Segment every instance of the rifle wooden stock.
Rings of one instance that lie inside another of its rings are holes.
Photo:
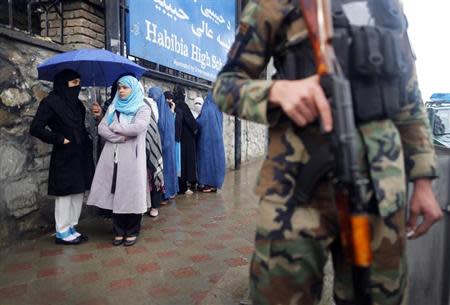
[[[308,31],[309,38],[312,44],[318,75],[334,74],[334,67],[335,57],[334,50],[331,44],[331,40],[333,36],[333,28],[331,16],[330,14],[323,14],[330,11],[330,4],[329,0],[300,0],[300,4],[303,12],[303,17],[305,20]]]
[[[359,305],[372,305],[370,289],[370,267],[372,263],[371,236],[371,229],[367,202],[365,198],[367,181],[362,175],[358,164],[355,140],[355,134],[356,126],[354,122],[353,106],[350,87],[348,81],[342,71],[336,57],[332,43],[333,34],[332,17],[329,0],[300,0],[303,17],[307,26],[310,40],[312,45],[318,74],[321,78],[321,84],[330,100],[333,116],[334,127],[333,136],[336,147],[336,160],[338,164],[336,170],[337,183],[335,200],[338,211],[341,243],[344,253],[353,266],[353,281],[355,300]]]
[[[372,263],[371,238],[370,222],[369,218],[367,214],[352,214],[350,218],[352,238],[353,258],[353,262],[355,266],[366,267],[370,267]]]

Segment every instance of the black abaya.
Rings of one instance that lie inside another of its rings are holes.
[[[187,104],[183,102],[179,102],[176,106],[177,115],[178,119],[182,122],[181,126],[181,181],[194,183],[197,179],[196,168],[196,135],[198,130],[198,126],[196,121],[191,112]]]

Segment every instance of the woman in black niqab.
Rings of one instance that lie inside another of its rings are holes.
[[[174,101],[176,105],[175,112],[176,110],[176,120],[175,124],[176,140],[181,142],[181,175],[179,178],[179,194],[189,194],[193,192],[187,186],[188,181],[192,189],[195,185],[197,180],[196,165],[196,135],[198,131],[198,125],[190,110],[189,106],[185,102],[185,90],[183,87],[176,85],[173,93],[174,97]]]
[[[90,188],[94,171],[92,143],[84,124],[86,111],[84,105],[78,98],[80,91],[80,77],[74,70],[64,70],[54,77],[53,91],[40,102],[38,109],[30,127],[30,134],[53,146],[50,162],[48,185],[48,194],[56,197],[55,201],[56,243],[69,245],[78,244],[82,241],[86,241],[87,237],[77,232],[75,227],[78,223],[85,191]]]
[[[55,76],[53,86],[53,92],[60,98],[60,102],[65,109],[60,109],[62,113],[61,114],[68,123],[72,123],[75,128],[78,128],[84,124],[84,122],[81,122],[82,118],[82,108],[84,108],[81,102],[78,98],[81,88],[80,84],[70,87],[69,87],[68,83],[73,80],[80,79],[79,74],[72,70],[64,70]]]

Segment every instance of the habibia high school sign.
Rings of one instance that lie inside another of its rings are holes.
[[[235,31],[236,2],[232,0],[129,0],[129,37],[128,46],[129,54],[144,59],[209,80],[214,81],[217,74],[225,63],[228,51],[234,41]]]

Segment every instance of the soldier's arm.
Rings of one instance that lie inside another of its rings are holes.
[[[403,146],[407,175],[410,180],[416,180],[422,178],[427,178],[432,179],[437,177],[436,166],[436,158],[431,137],[430,128],[428,118],[419,90],[415,71],[414,70],[407,85],[407,97],[409,100],[409,105],[403,108],[401,112],[396,116],[395,121],[396,125],[400,132]]]
[[[285,1],[273,0],[262,0],[258,1],[251,1],[244,10],[236,40],[229,53],[227,63],[219,74],[213,90],[214,97],[216,102],[223,112],[263,124],[276,125],[283,111],[293,122],[300,126],[305,126],[320,117],[325,131],[330,131],[332,127],[331,109],[320,86],[318,76],[313,76],[305,79],[289,81],[285,80],[270,81],[258,79],[272,55],[272,50],[285,40],[290,14],[294,13],[294,6]]]
[[[274,81],[259,79],[271,56],[271,50],[276,42],[276,34],[283,20],[287,4],[281,4],[284,1],[262,0],[260,1],[250,1],[243,11],[236,39],[228,55],[228,61],[218,76],[213,91],[215,101],[223,112],[260,123],[269,124],[268,114],[268,95]]]
[[[408,238],[416,238],[426,233],[431,226],[443,216],[441,209],[433,193],[431,182],[432,179],[437,177],[436,162],[436,158],[431,138],[429,123],[425,108],[420,95],[415,70],[412,75],[407,85],[407,98],[410,99],[410,105],[404,108],[402,112],[398,114],[395,122],[400,132],[404,150],[405,164],[408,178],[414,182],[414,186],[412,192],[409,217],[407,223]],[[418,222],[419,216],[423,216],[422,221]]]

